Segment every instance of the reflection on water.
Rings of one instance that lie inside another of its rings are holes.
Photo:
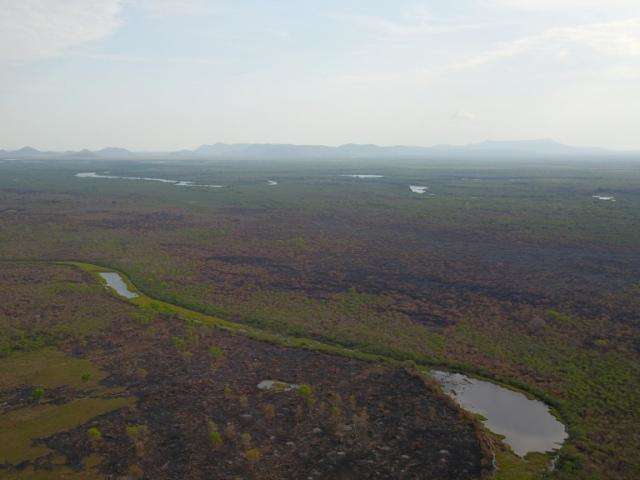
[[[383,177],[383,175],[363,174],[349,174],[347,175],[342,175],[340,176],[362,179],[384,178]]]
[[[257,386],[258,389],[262,390],[280,392],[287,392],[293,390],[297,390],[301,387],[297,384],[292,384],[276,380],[262,380]]]
[[[114,289],[118,294],[128,299],[134,298],[139,296],[134,292],[130,291],[128,287],[122,278],[118,273],[112,272],[101,272],[99,275],[104,279],[109,287]]]
[[[82,173],[77,173],[75,176],[79,178],[87,178],[110,179],[132,180],[143,181],[151,181],[172,184],[176,186],[196,187],[215,188],[222,188],[222,185],[215,185],[197,184],[191,181],[162,179],[163,178],[143,177],[119,176],[100,174],[94,172],[86,172]]]
[[[546,452],[558,449],[567,437],[566,428],[549,411],[548,406],[542,402],[528,398],[524,394],[516,392],[493,383],[472,378],[460,374],[436,371],[431,373],[441,384],[445,392],[457,401],[463,409],[482,415],[486,420],[485,425],[490,431],[505,436],[504,440],[519,457],[531,452]]]

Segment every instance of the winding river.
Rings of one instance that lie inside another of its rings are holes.
[[[546,453],[558,449],[568,436],[564,425],[553,416],[545,403],[528,397],[522,393],[507,388],[492,382],[469,377],[462,374],[436,370],[430,373],[442,386],[444,391],[456,401],[463,409],[480,415],[484,418],[483,422],[489,430],[504,437],[504,443],[508,445],[516,455],[523,457],[532,452]],[[139,297],[138,293],[131,291],[127,283],[118,272],[99,272],[100,277],[119,295],[127,299]]]

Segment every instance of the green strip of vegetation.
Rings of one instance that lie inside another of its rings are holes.
[[[137,293],[138,297],[128,300],[139,307],[159,313],[176,315],[186,321],[216,327],[231,332],[245,335],[251,338],[285,347],[300,348],[372,362],[394,362],[398,360],[379,355],[346,348],[338,345],[331,345],[309,338],[285,336],[272,333],[200,312],[149,297],[138,289],[124,273],[109,267],[81,262],[56,262],[57,264],[74,266],[95,275],[101,283],[106,284],[104,280],[98,274],[102,272],[118,272],[131,291]]]
[[[34,351],[12,353],[0,361],[0,390],[7,390],[22,385],[35,385],[47,389],[67,385],[74,388],[84,389],[97,387],[99,381],[106,375],[88,360],[72,357],[52,348],[47,348]]]
[[[98,274],[102,272],[118,272],[131,291],[139,296],[129,300],[123,299],[153,314],[160,313],[177,316],[189,323],[200,324],[222,329],[226,331],[247,336],[253,339],[289,348],[301,348],[313,351],[356,359],[369,362],[397,364],[407,361],[420,366],[425,374],[429,367],[439,367],[484,379],[527,393],[542,400],[551,406],[555,414],[564,419],[562,404],[544,393],[519,382],[497,376],[473,365],[449,363],[396,351],[369,352],[308,338],[275,334],[252,326],[242,324],[151,297],[142,292],[125,273],[109,266],[75,261],[52,262],[53,263],[75,267],[91,274],[102,284],[106,285],[105,280]],[[546,469],[546,463],[539,459],[533,463],[527,462],[512,454],[503,452],[497,462],[507,468],[500,468],[498,478],[510,479],[527,478]],[[36,261],[33,263],[52,263]]]

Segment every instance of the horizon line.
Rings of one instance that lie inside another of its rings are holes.
[[[211,143],[203,143],[193,147],[184,147],[163,149],[159,148],[143,148],[127,147],[111,144],[103,147],[83,148],[76,149],[70,148],[58,148],[34,147],[32,143],[16,148],[0,147],[0,152],[15,153],[24,150],[35,150],[40,153],[77,153],[85,151],[93,153],[111,149],[125,150],[131,153],[167,153],[192,152],[204,147],[219,146],[283,146],[300,147],[339,148],[352,146],[357,147],[398,148],[416,148],[421,149],[440,148],[462,148],[495,143],[500,144],[522,144],[540,142],[545,142],[551,145],[580,149],[591,149],[606,150],[612,153],[632,153],[638,151],[634,149],[622,149],[596,145],[582,145],[566,144],[551,137],[507,140],[486,139],[481,141],[458,144],[448,143],[439,143],[426,145],[412,144],[386,144],[350,142],[337,144],[278,142],[228,142],[218,141]]]

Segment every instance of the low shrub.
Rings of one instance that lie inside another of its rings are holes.
[[[45,391],[43,387],[36,387],[33,391],[31,395],[32,399],[35,401],[39,401],[44,397]]]
[[[259,449],[255,448],[245,451],[245,457],[249,462],[254,463],[258,462],[261,458],[261,453]]]

